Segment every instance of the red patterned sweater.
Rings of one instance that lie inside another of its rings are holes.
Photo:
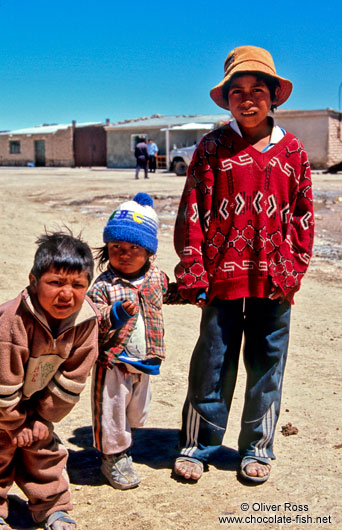
[[[228,124],[208,134],[202,139],[193,156],[180,204],[175,227],[175,245],[180,261],[175,270],[176,276],[182,296],[194,302],[199,290],[209,286],[209,298],[232,299],[244,297],[269,297],[272,285],[279,286],[288,300],[292,301],[295,292],[299,289],[301,280],[308,267],[312,251],[314,232],[314,221],[310,166],[302,144],[295,136],[287,132],[281,140],[265,153],[261,153],[231,129]]]

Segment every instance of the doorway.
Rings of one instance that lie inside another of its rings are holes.
[[[37,140],[34,142],[35,156],[35,164],[38,168],[39,167],[45,166],[46,162],[45,155],[45,141],[43,140]]]

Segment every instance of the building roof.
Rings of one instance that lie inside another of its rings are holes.
[[[72,123],[67,124],[46,124],[35,126],[30,128],[16,129],[18,130],[2,131],[0,133],[2,135],[21,135],[48,134],[55,133],[60,130],[64,130],[72,127]],[[76,128],[85,127],[89,126],[104,125],[97,122],[90,122],[88,123],[75,123]]]
[[[150,117],[145,117],[117,122],[107,126],[106,130],[110,131],[114,130],[133,129],[142,129],[150,128],[157,129],[190,123],[201,123],[205,124],[212,123],[216,123],[220,121],[227,121],[230,117],[229,112],[224,114],[198,115],[178,115],[170,116],[154,115]]]
[[[304,110],[298,109],[284,109],[280,108],[275,110],[274,114],[272,114],[275,118],[284,116],[293,117],[308,117],[325,116],[329,116],[334,118],[338,118],[341,113],[331,108],[319,109]]]
[[[176,125],[169,127],[160,129],[162,130],[160,131],[184,131],[188,130],[192,131],[197,130],[210,130],[214,128],[214,123],[202,123],[191,122],[181,125]]]
[[[155,114],[149,117],[142,117],[135,119],[121,121],[105,126],[107,130],[144,129],[149,128],[154,129],[167,128],[189,124],[214,124],[221,121],[226,121],[231,118],[230,112],[220,114],[198,115],[178,115],[164,116],[159,114]],[[51,134],[55,133],[59,130],[65,130],[73,125],[69,123],[67,124],[44,124],[32,127],[6,131],[0,131],[0,135],[18,135]],[[340,117],[340,112],[330,108],[325,109],[309,110],[295,110],[277,109],[274,115],[275,118],[282,115],[296,116],[299,115],[307,116],[320,115],[327,115],[339,119]],[[102,122],[95,122],[77,123],[74,125],[78,128],[92,126],[104,126]]]

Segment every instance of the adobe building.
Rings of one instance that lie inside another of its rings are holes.
[[[142,118],[115,123],[105,127],[107,134],[107,166],[113,168],[131,168],[135,167],[134,147],[138,137],[151,138],[156,142],[159,148],[159,154],[165,155],[167,150],[167,137],[169,136],[169,148],[189,146],[198,141],[204,133],[208,132],[208,123],[214,126],[230,119],[230,113],[225,114],[186,116],[165,116],[155,115],[148,118]],[[288,110],[278,109],[272,115],[280,126],[298,136],[306,149],[312,169],[326,169],[333,165],[342,161],[342,145],[341,114],[333,109],[313,110]],[[199,127],[203,123],[203,130]],[[190,128],[185,128],[187,123]]]
[[[0,166],[25,166],[29,165],[40,166],[70,167],[81,166],[106,166],[106,134],[104,128],[104,124],[94,123],[77,124],[74,120],[71,124],[64,124],[44,125],[11,131],[0,132]],[[105,122],[109,126],[109,119]]]
[[[143,137],[147,140],[152,139],[157,143],[159,150],[159,155],[167,156],[167,148],[172,150],[174,146],[181,147],[189,146],[198,141],[204,133],[208,132],[208,125],[213,125],[218,122],[230,120],[230,113],[214,115],[186,115],[164,116],[157,114],[150,117],[139,118],[134,120],[127,120],[118,122],[105,127],[107,134],[107,167],[112,168],[131,168],[135,167],[136,161],[134,154],[135,146],[139,137]],[[185,126],[189,124],[190,128],[182,128],[179,126]],[[192,128],[190,124],[194,124]]]
[[[138,137],[151,138],[157,143],[161,157],[167,160],[167,152],[176,147],[190,146],[195,143],[211,128],[230,119],[230,115],[227,111],[225,114],[203,115],[188,115],[162,116],[157,114],[150,117],[127,120],[111,124],[107,118],[106,124],[98,123],[44,125],[26,129],[0,132],[0,166],[63,166],[67,167],[84,166],[106,166],[110,168],[135,168],[134,150]],[[342,137],[341,122],[342,114],[332,109],[314,110],[286,110],[280,109],[275,111],[274,116],[278,124],[296,135],[301,139],[308,154],[312,169],[326,169],[342,162]]]
[[[280,109],[275,111],[274,116],[278,125],[289,131],[299,137],[303,144],[308,155],[311,167],[314,169],[326,169],[338,163],[342,162],[342,136],[341,123],[342,113],[336,111],[331,108],[320,110],[286,110]]]

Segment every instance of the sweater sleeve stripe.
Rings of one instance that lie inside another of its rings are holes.
[[[17,405],[20,401],[22,396],[22,392],[18,390],[18,391],[15,392],[9,395],[0,395],[0,407],[4,407],[5,408]]]
[[[78,402],[80,398],[79,394],[76,394],[68,391],[62,387],[58,385],[58,383],[54,380],[53,380],[49,383],[48,388],[52,394],[53,394],[62,400],[73,405],[77,403]]]
[[[81,383],[79,382],[73,381],[66,377],[59,371],[57,371],[53,379],[56,385],[60,386],[59,387],[67,392],[77,395],[81,393],[85,387],[85,383]]]
[[[0,396],[2,397],[9,396],[17,392],[23,385],[23,383],[20,383],[16,385],[0,385]]]

